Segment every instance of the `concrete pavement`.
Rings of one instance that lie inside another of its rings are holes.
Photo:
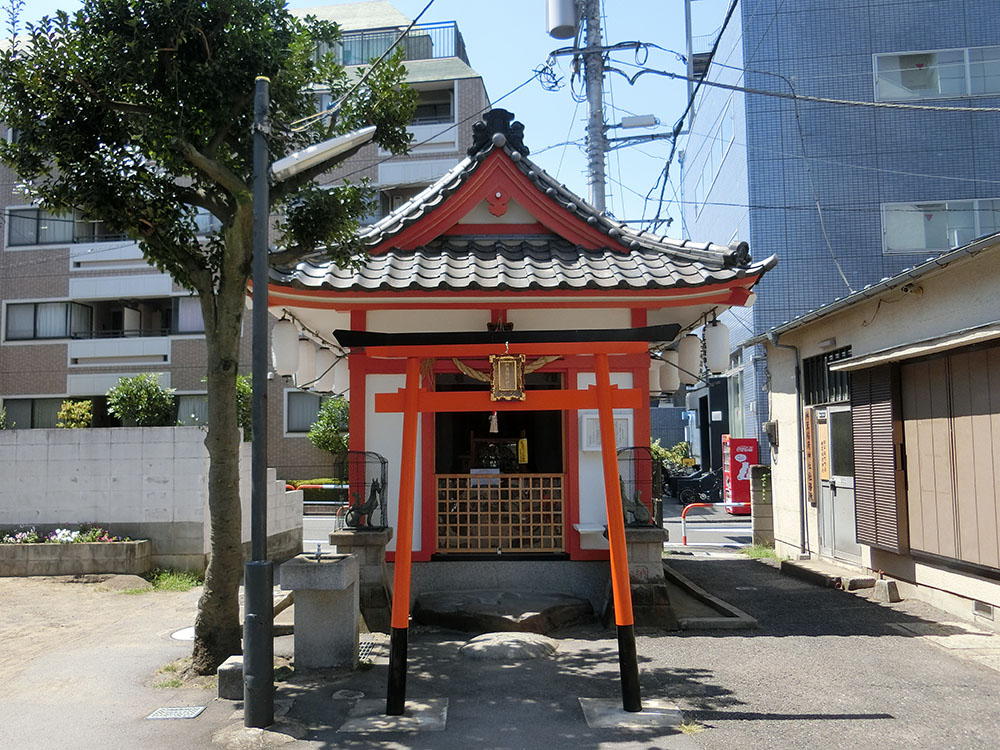
[[[443,727],[406,731],[347,723],[362,707],[385,701],[387,647],[379,647],[366,668],[350,673],[301,674],[277,685],[277,697],[298,737],[242,731],[238,703],[215,700],[211,689],[155,688],[157,668],[191,648],[169,640],[170,631],[192,622],[197,592],[177,596],[102,594],[69,585],[30,598],[15,595],[22,582],[0,578],[0,594],[7,605],[0,638],[11,618],[22,624],[34,620],[47,633],[43,649],[24,638],[2,639],[5,663],[21,663],[0,685],[0,748],[68,747],[73,748],[212,748],[229,747],[453,749],[482,748],[604,750],[886,747],[931,748],[994,748],[1000,733],[1000,672],[943,645],[941,638],[972,639],[979,656],[1000,655],[1000,636],[978,635],[950,616],[919,602],[878,605],[861,595],[813,586],[758,562],[715,555],[706,558],[671,556],[670,564],[704,588],[759,619],[759,630],[731,632],[640,633],[637,639],[643,700],[677,704],[693,735],[662,727],[604,728],[588,725],[580,698],[615,702],[620,698],[615,633],[593,625],[560,632],[555,656],[513,663],[466,659],[459,650],[471,635],[426,628],[412,628],[407,695],[413,706],[444,717]],[[144,719],[154,708],[172,705],[206,705],[197,719],[153,721]],[[77,613],[77,621],[99,624],[77,628],[70,619],[51,631],[45,612]],[[276,651],[291,653],[291,638],[277,638]]]

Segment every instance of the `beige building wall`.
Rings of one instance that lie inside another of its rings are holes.
[[[852,358],[912,342],[917,342],[1000,321],[1000,302],[996,281],[1000,276],[1000,252],[994,250],[957,260],[945,268],[922,276],[908,285],[903,283],[780,335],[780,344],[798,348],[800,359],[822,354],[834,348],[850,346]],[[798,438],[799,403],[795,384],[795,352],[766,342],[770,388],[770,414],[778,424],[779,446],[772,454],[772,472],[776,550],[780,556],[795,557],[800,553],[799,526],[803,504],[801,491],[802,453]],[[972,599],[1000,607],[1000,582],[947,569],[942,566],[862,545],[862,566],[874,571],[881,570],[907,584],[904,595],[917,596],[963,616],[972,617]],[[807,518],[806,553],[818,557],[817,508],[805,503]]]

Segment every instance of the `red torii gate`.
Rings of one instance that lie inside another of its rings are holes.
[[[618,640],[623,709],[632,712],[642,711],[623,513],[619,482],[613,420],[613,408],[645,408],[642,389],[621,389],[611,384],[609,355],[647,353],[649,340],[672,340],[678,327],[672,325],[622,331],[561,332],[573,341],[545,341],[539,340],[560,335],[556,332],[519,332],[537,340],[513,344],[505,343],[449,343],[441,339],[464,340],[462,334],[429,334],[435,343],[391,345],[391,336],[354,331],[337,331],[333,333],[343,346],[364,346],[368,357],[406,359],[405,386],[395,393],[375,394],[375,412],[403,414],[402,444],[393,596],[391,614],[390,658],[386,708],[387,715],[404,714],[408,633],[418,414],[442,412],[597,409],[599,416],[613,595]],[[596,387],[526,391],[524,401],[493,400],[489,392],[437,392],[420,389],[420,360],[430,357],[485,357],[507,353],[530,355],[573,355],[594,356]],[[580,332],[614,339],[618,333],[628,340],[578,340]],[[384,345],[366,346],[367,341],[385,340]],[[418,336],[412,334],[398,338],[412,340]]]

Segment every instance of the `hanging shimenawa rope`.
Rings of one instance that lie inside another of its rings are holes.
[[[487,383],[491,382],[491,375],[475,369],[465,364],[456,358],[452,358],[452,361],[461,372],[472,379]],[[525,364],[524,369],[524,374],[529,374],[543,367],[548,364],[561,358],[559,355],[551,355],[541,357],[530,363]]]

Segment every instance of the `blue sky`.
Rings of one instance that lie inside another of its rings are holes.
[[[558,70],[566,85],[559,92],[546,92],[535,80],[501,101],[502,97],[526,81],[552,50],[565,45],[564,41],[549,38],[545,28],[545,0],[512,0],[504,4],[463,0],[435,0],[420,21],[425,22],[456,21],[465,40],[472,67],[482,75],[492,103],[512,111],[525,126],[525,143],[532,152],[530,158],[582,197],[588,196],[583,140],[587,114],[586,103],[577,105],[570,92],[569,57],[559,58]],[[647,217],[656,212],[656,203],[646,203],[643,198],[658,178],[670,149],[669,141],[664,140],[615,150],[607,155],[608,210],[619,218],[640,225],[644,207]],[[637,40],[651,42],[669,50],[684,50],[684,0],[604,0],[604,44]],[[632,88],[621,76],[609,75],[605,80],[606,122],[613,123],[630,114],[654,114],[663,124],[652,130],[629,130],[628,134],[668,131],[685,108],[686,85],[658,76],[645,76]],[[721,25],[728,2],[724,0],[700,0],[693,4],[694,35],[711,36]],[[30,21],[60,9],[71,11],[80,8],[80,0],[27,0],[23,18]],[[652,49],[645,65],[683,74],[684,65],[671,53]],[[424,7],[428,0],[391,0],[399,10],[413,19]],[[625,70],[636,64],[632,52],[616,53],[615,58]],[[322,0],[291,0],[289,8],[310,7],[323,4]],[[680,235],[679,217],[667,234]],[[699,237],[698,240],[728,241],[729,237]],[[679,173],[676,163],[671,168],[675,183]],[[568,140],[580,145],[557,146]],[[668,213],[678,218],[676,205]]]

